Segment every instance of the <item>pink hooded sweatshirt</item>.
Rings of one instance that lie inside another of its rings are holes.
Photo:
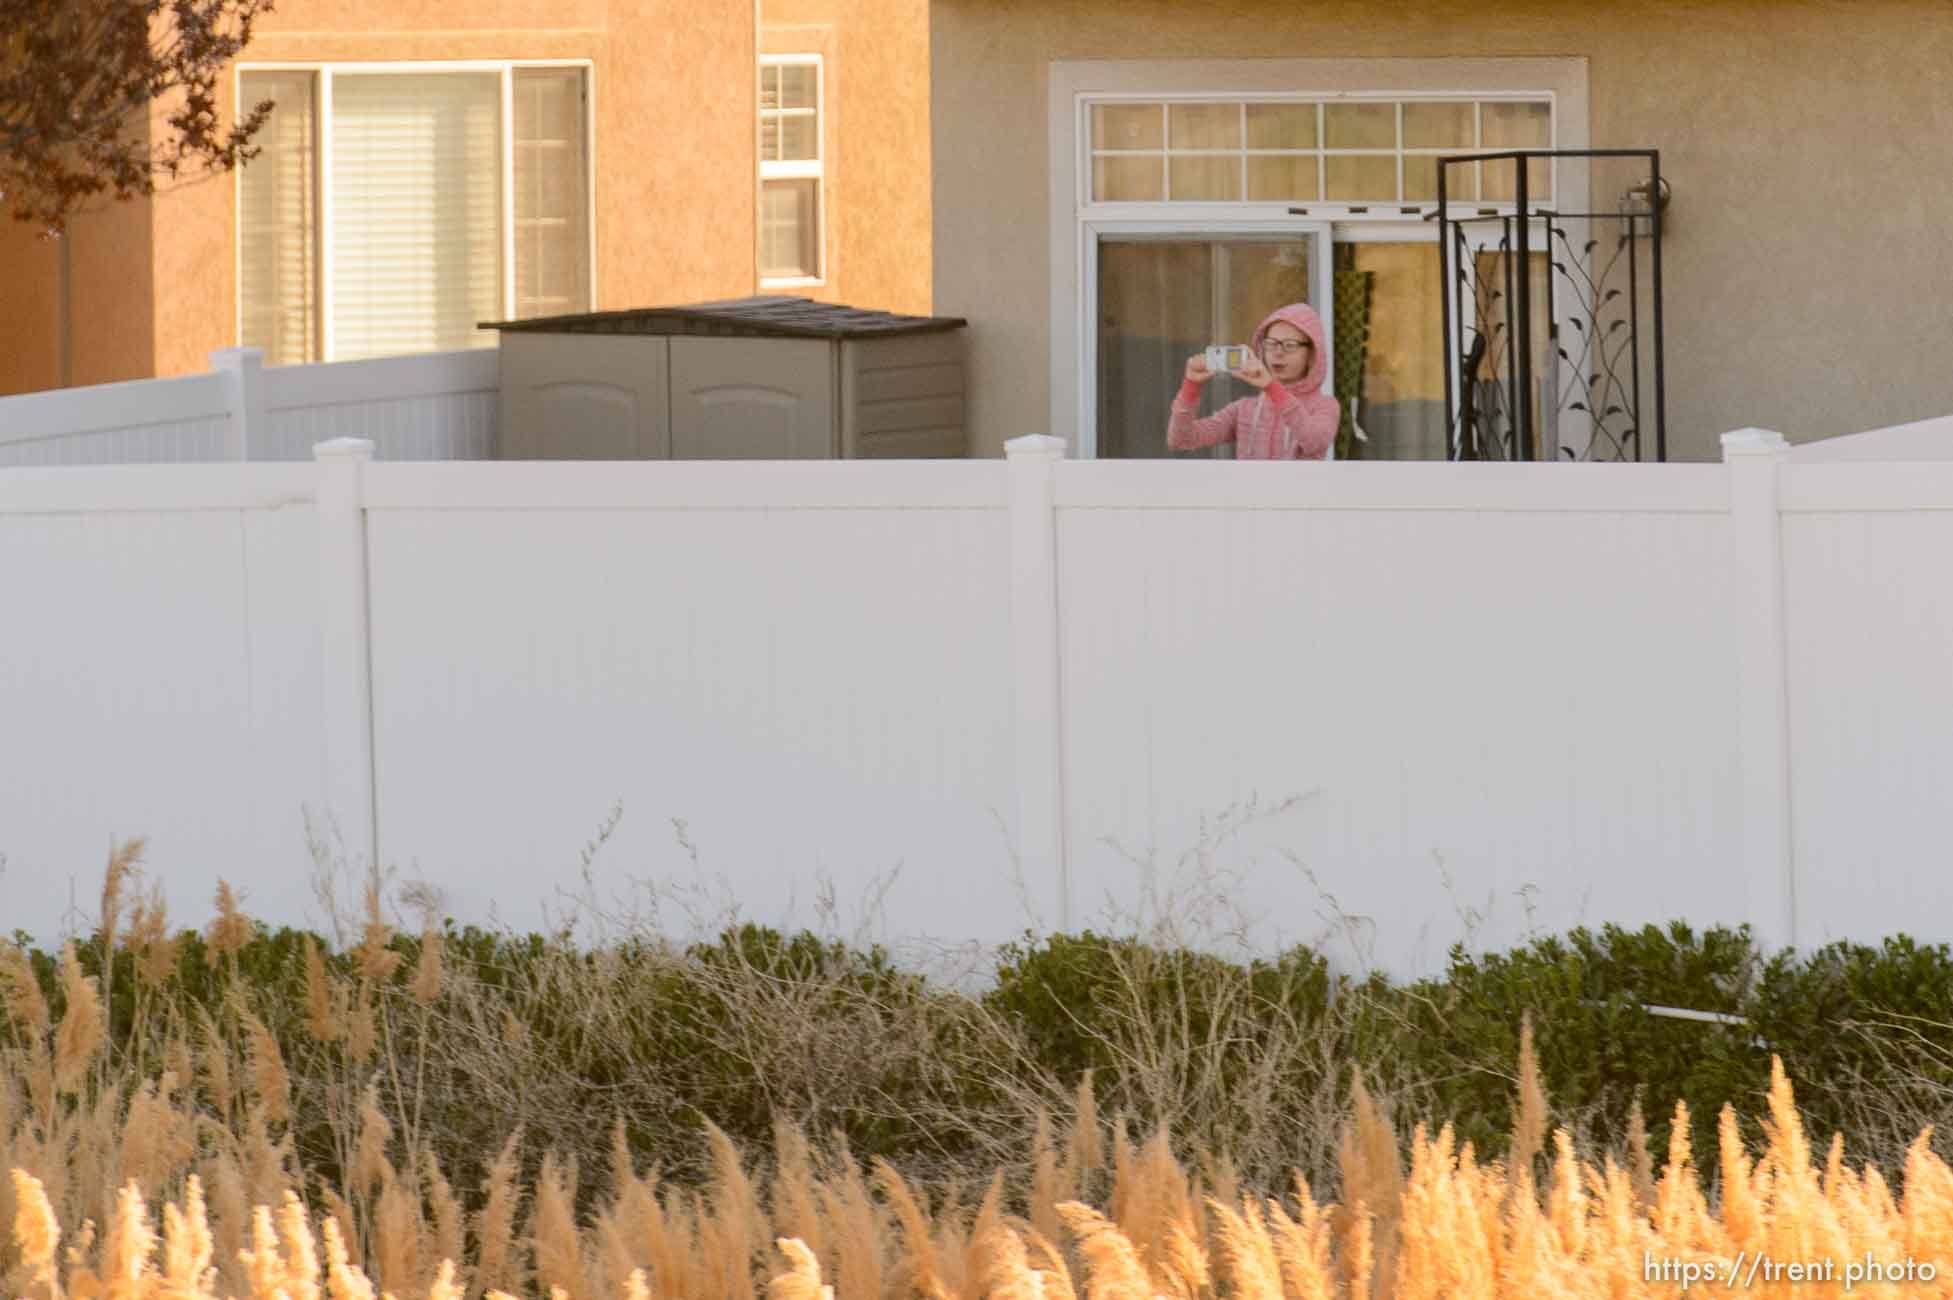
[[[1209,417],[1196,416],[1202,385],[1185,380],[1173,403],[1166,441],[1171,450],[1197,450],[1233,440],[1237,459],[1325,459],[1341,423],[1338,400],[1321,392],[1330,361],[1320,318],[1307,304],[1295,303],[1277,309],[1258,325],[1249,343],[1258,356],[1266,331],[1277,321],[1288,322],[1313,343],[1310,369],[1290,386],[1274,380],[1257,396],[1236,400]]]

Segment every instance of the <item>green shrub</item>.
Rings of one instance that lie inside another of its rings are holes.
[[[427,1005],[410,988],[422,940],[390,935],[399,968],[382,981],[361,981],[355,957],[299,930],[261,928],[222,957],[197,933],[181,934],[166,981],[142,979],[135,954],[118,947],[108,977],[110,1039],[97,1088],[130,1071],[147,1078],[178,1039],[202,1051],[208,1021],[241,1064],[245,1015],[261,1019],[278,1042],[292,1076],[291,1142],[299,1165],[329,1183],[341,1182],[366,1089],[373,1088],[398,1137],[437,1151],[455,1188],[471,1191],[512,1128],[591,1167],[607,1159],[612,1122],[680,1179],[700,1175],[707,1119],[752,1151],[768,1148],[779,1123],[841,1138],[857,1157],[889,1159],[928,1181],[1021,1161],[1038,1110],[1060,1113],[1089,1071],[1099,1109],[1147,1127],[1164,1120],[1187,1142],[1228,1156],[1244,1176],[1279,1184],[1292,1166],[1331,1186],[1338,1129],[1357,1070],[1408,1114],[1444,1116],[1485,1156],[1503,1153],[1510,1129],[1521,1022],[1529,1014],[1552,1114],[1590,1146],[1620,1148],[1637,1094],[1659,1153],[1676,1099],[1689,1103],[1697,1151],[1710,1150],[1720,1108],[1756,1115],[1774,1052],[1795,1078],[1815,1140],[1846,1131],[1852,1146],[1891,1161],[1918,1130],[1953,1110],[1953,953],[1904,938],[1764,957],[1746,930],[1676,925],[1576,930],[1494,954],[1453,951],[1443,975],[1404,984],[1338,977],[1308,948],[1252,961],[1096,932],[1028,938],[999,950],[991,988],[966,995],[899,968],[883,950],[745,924],[682,950],[648,937],[581,949],[562,936],[510,935],[448,925],[441,934],[447,989]],[[341,993],[370,1007],[378,1043],[369,1059],[354,1060],[345,1041],[316,1041],[305,1015],[308,939]],[[27,952],[57,1018],[62,1012],[57,955]],[[1652,1014],[1650,1006],[1725,1013],[1743,1024],[1704,1023]],[[103,976],[100,942],[77,945],[84,972]],[[0,1013],[0,1049],[23,1042],[15,1019]]]

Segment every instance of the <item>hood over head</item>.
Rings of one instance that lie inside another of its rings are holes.
[[[1307,304],[1297,302],[1281,307],[1270,313],[1256,328],[1249,345],[1259,357],[1263,337],[1275,322],[1285,322],[1296,328],[1313,343],[1311,365],[1301,378],[1285,386],[1291,393],[1306,394],[1320,392],[1327,377],[1330,361],[1322,322],[1317,312]]]

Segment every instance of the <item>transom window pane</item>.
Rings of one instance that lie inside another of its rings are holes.
[[[1487,103],[1482,106],[1483,120],[1483,146],[1488,149],[1543,149],[1551,146],[1550,110],[1548,105],[1540,103]]]
[[[1437,197],[1438,154],[1423,155],[1407,154],[1404,159],[1403,198],[1406,202],[1435,202]],[[1467,165],[1453,167],[1448,178],[1449,197],[1460,200],[1474,200],[1478,198],[1477,167]]]
[[[1169,188],[1171,197],[1177,200],[1198,201],[1232,201],[1240,199],[1241,167],[1239,158],[1234,156],[1173,155],[1170,160]]]
[[[1331,149],[1395,149],[1398,143],[1396,132],[1396,104],[1389,102],[1367,102],[1363,103],[1333,103],[1325,106],[1324,117],[1325,146]]]
[[[1169,106],[1170,140],[1173,150],[1238,150],[1241,146],[1241,104],[1174,104]]]
[[[1325,161],[1325,198],[1330,201],[1361,202],[1367,200],[1397,200],[1397,157],[1393,155],[1330,155]]]
[[[1403,105],[1403,143],[1406,149],[1432,148],[1437,149],[1470,149],[1474,142],[1474,107],[1471,103],[1455,102],[1411,102]]]
[[[1089,113],[1090,197],[1093,202],[1235,202],[1321,201],[1345,204],[1429,203],[1436,199],[1436,159],[1441,155],[1552,146],[1552,105],[1544,100],[1456,98],[1259,101],[1167,101],[1092,104]],[[1453,196],[1472,201],[1512,201],[1514,167],[1507,163],[1502,177],[1493,175],[1493,164],[1453,168],[1449,181]],[[1551,197],[1551,162],[1535,159],[1529,166],[1529,189],[1534,198]]]
[[[1250,104],[1246,106],[1247,144],[1251,150],[1314,149],[1317,143],[1317,107],[1314,103],[1302,104]]]
[[[1274,155],[1270,156],[1252,155],[1247,160],[1247,198],[1252,201],[1285,201],[1313,200],[1319,197],[1318,165],[1315,156]]]
[[[1106,201],[1156,201],[1161,199],[1164,174],[1163,158],[1158,155],[1126,156],[1114,155],[1095,157],[1093,167],[1093,191],[1095,196]]]
[[[1109,150],[1160,149],[1163,145],[1163,106],[1156,103],[1142,104],[1103,104],[1092,106],[1092,148]]]

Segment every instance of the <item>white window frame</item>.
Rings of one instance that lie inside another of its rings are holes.
[[[1543,98],[1551,101],[1554,148],[1588,148],[1588,72],[1585,58],[1443,59],[1352,59],[1160,60],[1055,61],[1050,65],[1047,102],[1050,193],[1050,429],[1070,440],[1078,457],[1096,457],[1096,245],[1102,231],[1146,228],[1196,239],[1233,229],[1303,231],[1322,223],[1331,229],[1330,239],[1436,239],[1435,222],[1422,223],[1404,209],[1435,210],[1435,203],[1226,202],[1092,202],[1090,196],[1091,102],[1476,99]],[[1557,169],[1555,196],[1562,203],[1588,203],[1589,167],[1581,160],[1562,160]],[[1471,208],[1512,210],[1511,205],[1473,203]],[[1306,217],[1289,213],[1290,207],[1308,208]]]
[[[809,160],[772,161],[761,158],[756,192],[761,206],[756,211],[756,220],[761,218],[765,183],[770,180],[814,180],[816,184],[816,219],[818,227],[816,246],[816,274],[812,276],[782,277],[759,276],[761,288],[777,288],[822,286],[826,284],[828,226],[827,207],[828,187],[825,169],[828,111],[825,81],[824,57],[819,53],[762,54],[759,67],[810,66],[815,69],[815,159]],[[756,136],[764,138],[758,127],[760,109],[756,103]]]
[[[579,69],[584,77],[584,105],[586,212],[591,308],[597,308],[598,256],[596,233],[596,75],[594,62],[587,59],[516,59],[395,62],[269,61],[242,62],[234,66],[232,87],[235,103],[242,104],[242,77],[249,72],[297,71],[315,74],[315,114],[318,172],[316,217],[320,362],[335,361],[332,274],[332,77],[336,74],[359,75],[386,74],[412,75],[494,72],[500,78],[501,260],[499,271],[503,320],[515,318],[513,71],[526,68]],[[242,186],[233,185],[233,269],[242,266]],[[234,339],[243,340],[241,276],[234,274]]]

